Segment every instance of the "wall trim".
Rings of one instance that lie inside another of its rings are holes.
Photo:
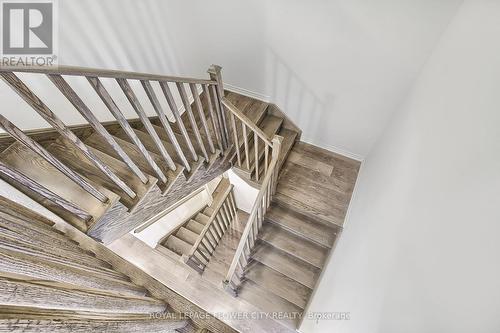
[[[309,143],[338,154],[361,162],[364,160],[364,156],[352,152],[340,147],[323,143],[321,142],[319,143],[312,139],[305,137],[303,131],[301,140],[307,143]],[[273,103],[270,96],[259,93],[243,88],[230,84],[224,83],[224,88],[229,91],[233,92],[249,97],[257,99],[269,103]],[[281,111],[284,112],[286,115],[286,111]]]
[[[224,89],[233,92],[249,97],[263,101],[269,103],[271,102],[271,96],[259,93],[246,89],[233,85],[226,83],[224,83]]]
[[[364,161],[365,157],[359,154],[354,153],[347,150],[343,148],[341,148],[337,146],[326,144],[322,142],[317,142],[308,137],[304,137],[304,134],[300,140],[313,145],[314,145],[332,152],[352,159],[357,161],[362,162]]]

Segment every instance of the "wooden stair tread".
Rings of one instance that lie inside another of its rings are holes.
[[[48,146],[47,150],[63,161],[74,170],[101,186],[106,188],[120,196],[120,201],[131,211],[140,204],[140,203],[157,183],[157,179],[155,177],[145,174],[148,179],[148,183],[144,184],[127,166],[125,163],[110,156],[94,148],[89,147],[92,152],[104,163],[135,192],[136,197],[132,198],[107,177],[91,162],[78,150],[72,145],[66,143],[61,137]]]
[[[27,176],[68,201],[73,203],[91,215],[96,220],[103,216],[110,206],[120,198],[116,195],[97,184],[92,184],[109,198],[111,203],[107,204],[102,203],[84,190],[70,179],[31,150],[19,143],[15,142],[0,154],[2,162]],[[66,218],[81,230],[85,230],[88,226],[85,222],[68,215]]]
[[[351,172],[351,180],[355,180],[360,166],[360,162],[341,155],[327,150],[320,147],[316,146],[303,142],[298,142],[294,149],[298,153],[299,153],[303,156],[309,157],[317,161],[320,161]]]
[[[318,222],[277,205],[272,205],[268,211],[266,212],[265,219],[280,226],[281,227],[299,236],[314,242],[320,245],[328,248],[332,247],[340,227],[333,225],[329,226]]]
[[[210,217],[202,213],[198,213],[195,217],[194,220],[201,224],[205,225],[209,222],[210,218]]]
[[[229,264],[232,262],[236,250],[227,246],[223,244],[219,243],[213,255],[213,257],[222,262]]]
[[[180,261],[182,257],[178,254],[172,251],[162,244],[157,244],[155,248],[155,250],[159,252],[163,255],[175,261]]]
[[[178,229],[175,236],[178,238],[179,238],[189,244],[194,245],[196,242],[199,235],[186,228],[182,227]]]
[[[313,289],[321,271],[316,267],[307,263],[288,254],[265,243],[261,243],[255,249],[252,258],[269,267],[279,272],[312,289]]]
[[[208,216],[210,216],[214,213],[214,209],[210,207],[206,207],[205,209],[204,207],[203,213]]]
[[[153,139],[149,135],[149,134],[138,129],[134,128],[134,132],[144,145],[148,151],[151,151],[159,155],[162,154],[161,153]],[[192,170],[186,176],[187,181],[190,181],[195,174],[203,165],[204,157],[198,155],[198,160],[196,161],[193,160],[192,156],[186,154],[186,158]],[[171,143],[161,140],[161,142],[172,159],[176,164],[182,164],[182,160],[178,156],[174,146]],[[132,142],[131,140],[123,130],[119,128],[113,135],[126,141]],[[166,163],[164,160],[162,163]]]
[[[185,224],[185,228],[186,228],[195,233],[199,235],[203,231],[204,227],[204,225],[192,219]]]
[[[252,304],[260,309],[264,312],[271,313],[283,312],[291,315],[296,313],[296,318],[292,319],[280,319],[280,322],[293,329],[297,327],[299,320],[299,316],[303,310],[292,303],[273,293],[268,290],[260,288],[259,286],[250,280],[245,280],[238,291],[238,297]]]
[[[223,287],[223,282],[225,278],[225,276],[210,268],[209,264],[203,272],[202,278],[207,281],[208,281],[216,286],[217,288],[222,289]]]
[[[344,219],[337,216],[333,215],[328,212],[325,213],[323,209],[314,207],[309,205],[298,199],[290,197],[277,191],[273,198],[273,202],[274,202],[283,207],[292,210],[294,210],[316,221],[320,221],[325,224],[331,224],[339,226],[343,226]]]
[[[246,269],[245,278],[252,281],[263,289],[268,290],[294,304],[302,309],[304,309],[311,294],[311,289],[280,273],[254,260]]]
[[[135,144],[129,142],[113,135],[113,138],[117,143],[140,169],[142,171],[155,177],[157,177],[156,173],[146,160]],[[174,171],[167,167],[161,156],[153,152],[147,151],[153,160],[158,166],[159,168],[167,178],[167,183],[163,183],[160,179],[157,184],[163,193],[167,193],[171,186],[177,179],[183,175],[184,167],[181,165],[176,163],[176,170]],[[118,154],[113,150],[111,146],[104,144],[98,133],[93,133],[83,141],[85,142],[83,143],[119,160]]]
[[[191,251],[192,245],[177,237],[173,235],[172,234],[169,238],[168,236],[166,243],[165,241],[165,246],[170,250],[174,252],[179,255],[187,254]]]
[[[311,264],[318,268],[322,268],[328,252],[325,248],[317,245],[312,242],[308,241],[289,232],[284,229],[272,224],[265,224],[259,233],[258,238],[279,249],[287,253]]]

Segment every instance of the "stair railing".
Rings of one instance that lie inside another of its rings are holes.
[[[269,170],[270,160],[270,153],[273,153],[273,143],[269,137],[253,122],[247,117],[234,105],[227,99],[227,98],[223,97],[221,102],[228,110],[231,125],[232,139],[235,143],[236,151],[237,163],[239,167],[244,167],[248,171],[253,170],[255,180],[258,182],[266,176]],[[250,146],[252,139],[254,150],[253,154],[250,153]],[[262,152],[264,161],[261,164]]]
[[[185,256],[184,260],[186,264],[193,268],[201,274],[210,260],[210,258],[215,251],[220,241],[233,222],[237,217],[237,209],[233,191],[233,185],[229,185],[221,195],[217,197],[218,202],[213,207],[214,210],[208,222],[198,237],[196,242],[192,247],[190,253]]]
[[[165,173],[169,170],[176,171],[178,164],[173,161],[178,160],[187,173],[191,170],[193,161],[199,161],[197,150],[208,163],[210,154],[216,154],[216,144],[220,154],[228,149],[227,129],[221,100],[224,95],[221,74],[221,67],[213,65],[209,70],[210,79],[198,79],[120,71],[61,66],[55,67],[0,67],[0,78],[9,86],[43,118],[77,153],[83,155],[98,169],[121,191],[133,200],[137,197],[137,190],[132,189],[127,179],[123,179],[90,147],[40,99],[16,73],[27,73],[45,75],[75,108],[102,139],[104,145],[111,147],[114,155],[124,163],[143,184],[148,184],[150,180],[113,136],[118,127],[111,128],[101,123],[96,115],[89,107],[89,103],[80,96],[63,76],[84,77],[96,93],[96,98],[102,100],[130,141],[154,172],[154,177],[165,184],[169,181]],[[77,173],[76,165],[68,165],[70,161],[60,160],[7,119],[0,115],[0,126],[17,141],[37,154],[94,197],[103,203],[109,202],[109,197]],[[161,160],[154,159],[118,106],[110,91],[106,89],[102,82],[103,78],[114,79],[139,118],[139,124],[145,128],[158,150]],[[169,121],[166,112],[159,102],[160,98],[153,88],[152,82],[158,85],[175,121]],[[160,129],[154,127],[144,108],[146,103],[150,103],[158,118],[157,124],[164,128]],[[139,81],[147,97],[146,101],[140,99],[130,84],[131,79]],[[186,125],[180,113],[173,94],[174,89],[178,93],[189,121]],[[173,148],[169,150],[161,143],[160,134],[168,137]],[[193,109],[186,88],[189,87],[193,100]],[[181,134],[174,133],[175,126]],[[191,141],[190,132],[196,140]],[[205,102],[200,99],[200,90]]]
[[[272,158],[258,194],[252,208],[247,221],[238,246],[224,281],[223,282],[225,289],[236,296],[237,291],[243,280],[246,268],[249,262],[250,256],[257,240],[258,233],[262,227],[264,216],[270,205],[272,197],[275,193],[278,179],[279,166],[278,165],[279,155],[283,138],[281,136],[275,135],[272,140]]]

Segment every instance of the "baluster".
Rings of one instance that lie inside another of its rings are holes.
[[[210,151],[213,155],[215,152],[215,150],[211,134],[208,127],[207,121],[205,115],[196,85],[197,84],[191,83],[189,85],[193,96],[194,102],[195,105],[198,111],[201,122],[209,145]]]
[[[246,254],[244,251],[240,257],[240,260],[237,261],[244,267],[246,267],[248,265],[248,261],[246,255]]]
[[[5,82],[24,100],[46,121],[63,137],[65,138],[78,149],[101,171],[112,181],[126,193],[130,198],[134,199],[136,195],[132,189],[124,182],[105,164],[72,132],[64,124],[26,85],[13,73],[4,73],[6,72],[0,74]]]
[[[230,200],[235,216],[237,216],[237,208],[235,202],[234,192],[232,191],[231,190],[230,196]]]
[[[216,90],[216,86],[212,85],[211,87],[210,85],[210,91],[212,95],[212,98],[214,102],[217,120],[219,125],[220,133],[225,150],[229,148],[229,142],[228,144],[229,136],[227,133],[227,128],[224,127],[224,123],[222,122],[221,113],[222,112],[220,108],[221,103],[219,102],[218,97]]]
[[[261,229],[262,225],[263,216],[262,215],[262,202],[261,200],[257,209],[257,224],[256,222],[257,228],[257,232]]]
[[[255,232],[254,225],[251,224],[251,226],[249,230],[249,238],[247,239],[249,242],[249,247],[251,250],[254,246],[255,237],[254,236]],[[255,222],[252,220],[250,220],[246,223],[251,223]]]
[[[152,87],[149,81],[142,80],[141,83],[149,99],[163,126],[171,142],[174,146],[177,154],[180,159],[185,167],[187,172],[190,172],[191,168],[179,143],[172,129],[169,121],[166,116],[164,111],[160,104]]]
[[[221,209],[222,209],[227,219],[228,227],[231,225],[232,220],[231,216],[228,211],[227,208],[227,202],[224,202],[222,205]]]
[[[244,250],[242,254],[245,258],[246,259],[250,257],[251,251],[251,250],[249,242],[249,238],[248,237],[245,241],[244,246]]]
[[[147,150],[135,133],[125,117],[101,82],[97,77],[87,77],[87,80],[117,121],[122,128],[128,136],[135,144],[142,155],[161,180],[165,183],[167,182],[167,178],[152,158]]]
[[[177,82],[176,85],[178,90],[181,97],[182,102],[188,115],[191,125],[192,129],[194,133],[198,144],[206,161],[208,162],[209,158],[202,139],[199,130],[197,126],[196,120],[193,115],[190,103],[185,90],[184,84]]]
[[[209,259],[202,251],[198,250],[197,251],[197,252],[208,264],[209,260]],[[205,251],[208,253],[210,253],[204,244],[203,243],[203,247],[205,247]],[[202,245],[201,242],[200,245]]]
[[[272,185],[272,195],[276,194],[276,189],[278,177],[278,167],[279,156],[281,148],[283,137],[276,135],[275,135],[272,140],[272,160],[278,161],[276,162],[275,168],[274,166]]]
[[[216,88],[216,93],[217,97],[216,101],[220,104],[220,108],[222,121],[226,138],[230,138],[229,137],[227,130],[227,126],[225,114],[224,107],[222,104],[222,99],[225,95],[223,86],[222,73],[221,74],[222,67],[216,65],[212,65],[208,71],[209,74],[211,79],[217,82]]]
[[[243,135],[244,145],[245,154],[245,158],[247,170],[250,170],[250,161],[249,146],[247,132],[247,126],[244,124],[246,123],[241,122]]]
[[[218,233],[213,230],[214,228],[215,227],[211,224],[208,229],[208,230],[214,239],[215,241],[215,246],[217,246],[219,240]]]
[[[257,135],[255,134],[254,134],[255,160],[255,169],[256,181],[259,181],[259,154],[258,149],[259,139]]]
[[[230,224],[228,219],[227,218],[225,211],[221,207],[219,211],[220,211],[222,219],[224,222],[225,227],[226,229],[229,228]]]
[[[108,201],[108,198],[81,176],[68,167],[39,144],[24,133],[17,127],[0,114],[0,126],[13,137],[36,153],[61,172],[77,184],[83,189],[100,201],[104,203]]]
[[[218,220],[219,225],[223,231],[227,230],[227,228],[222,219],[222,217],[219,212],[218,212],[216,216],[217,222]]]
[[[203,236],[203,240],[206,247],[209,251],[208,253],[211,255],[214,252],[215,248],[214,244],[210,241],[206,234]]]
[[[116,79],[116,80],[132,106],[138,115],[141,121],[148,133],[152,138],[155,144],[159,150],[163,158],[171,170],[175,171],[177,168],[171,157],[164,146],[144,110],[138,99],[133,91],[131,87],[126,79]]]
[[[264,143],[265,149],[265,153],[264,170],[264,174],[263,176],[267,175],[268,169],[268,161],[269,149],[269,145],[266,143]]]
[[[0,173],[12,180],[28,188],[44,198],[50,201],[59,207],[75,215],[79,218],[87,222],[91,220],[92,216],[78,207],[74,204],[70,202],[59,196],[55,193],[46,188],[42,185],[21,173],[11,168],[7,165],[0,161]]]
[[[211,218],[211,222],[218,236],[218,239],[222,238],[223,234],[223,232],[220,228],[220,227],[215,219],[216,218],[212,219]]]
[[[236,152],[237,154],[238,165],[241,167],[242,163],[241,160],[240,151],[240,147],[237,130],[234,114],[230,112],[230,117],[233,129],[233,134],[235,145]]]
[[[202,86],[204,94],[207,100],[207,104],[210,115],[211,121],[212,119],[212,124],[220,151],[223,152],[224,148],[222,142],[220,129],[217,123],[217,120],[214,113],[212,102],[208,86],[206,84],[202,85]]]
[[[113,149],[140,180],[145,184],[148,182],[148,178],[144,174],[131,159],[114,139],[113,137],[105,128],[82,100],[64,79],[61,75],[47,75],[52,82],[77,110],[89,123],[94,129]]]
[[[177,106],[167,82],[160,81],[159,83],[162,90],[173,115],[182,134],[190,152],[194,161],[198,161],[198,156],[196,152],[189,136],[186,129],[182,119],[177,108]]]

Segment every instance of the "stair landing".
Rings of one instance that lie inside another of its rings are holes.
[[[276,194],[274,201],[279,205],[323,223],[336,225],[342,228],[360,166],[360,162],[303,142],[298,142],[293,147],[281,171]]]

